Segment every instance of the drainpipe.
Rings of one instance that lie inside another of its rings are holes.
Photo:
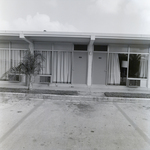
[[[29,44],[29,49],[32,54],[34,53],[34,46],[33,42],[26,38],[23,33],[20,33],[20,36],[18,36]],[[26,80],[25,84],[26,86],[30,83],[27,82],[29,82],[29,78],[27,74],[26,76]]]
[[[93,52],[93,44],[95,40],[95,36],[93,34],[90,39],[90,41],[88,47],[88,64],[87,77],[87,85],[90,86],[91,86],[92,82],[92,66]]]
[[[34,51],[34,46],[33,42],[26,38],[23,33],[22,34],[21,32],[19,37],[28,43],[29,43],[29,49],[31,52],[32,54]]]

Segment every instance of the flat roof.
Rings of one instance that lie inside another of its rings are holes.
[[[88,43],[93,35],[95,38],[94,44],[103,44],[101,43],[108,44],[113,44],[117,43],[122,44],[145,44],[150,45],[150,35],[138,34],[115,34],[109,33],[111,34],[105,33],[96,33],[78,32],[63,32],[45,31],[0,31],[0,41],[21,41],[20,34],[22,34],[27,38],[32,41],[47,41],[60,42],[64,42],[83,43]]]

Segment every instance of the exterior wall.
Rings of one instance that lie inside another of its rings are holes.
[[[0,49],[6,48],[7,50],[9,47],[9,42],[0,42]]]
[[[48,42],[34,42],[34,49],[37,50],[52,50],[52,44]]]
[[[53,50],[67,51],[72,51],[73,49],[73,44],[61,43],[57,43],[53,44]]]
[[[128,46],[126,45],[109,45],[109,53],[114,53],[112,52],[119,53],[128,53]]]
[[[73,48],[73,43],[64,43],[50,42],[47,41],[43,42],[34,42],[34,49],[38,51],[41,50],[39,51],[51,52],[51,60],[49,59],[51,67],[51,73],[48,73],[54,76],[54,72],[56,65],[54,68],[54,53],[61,52],[70,52],[71,55],[69,56],[71,60],[70,62],[71,68],[71,83],[74,84],[86,84],[91,87],[91,84],[100,84],[98,85],[105,84],[107,79],[106,75],[107,63],[107,54],[109,57],[109,54],[114,53],[128,54],[128,57],[131,53],[136,54],[149,54],[150,52],[148,49],[148,46],[134,45],[129,45],[113,44],[109,45],[109,51],[105,53],[103,53],[93,52],[93,43],[89,46],[92,46],[85,52],[74,51]],[[29,50],[29,43],[28,43],[24,41],[20,42],[16,41],[17,42],[0,42],[0,51],[2,55],[3,52],[3,56],[1,55],[0,58],[2,61],[1,65],[4,66],[7,61],[9,62],[6,64],[5,71],[11,66],[13,66],[20,61],[22,56],[23,56],[23,50]],[[141,81],[141,87],[146,87],[150,88],[150,69],[148,69],[148,75],[147,79],[137,79]],[[39,77],[38,76],[34,82],[39,83]],[[148,68],[150,68],[150,55],[149,55]],[[3,59],[4,57],[8,59],[4,63]],[[4,68],[0,67],[1,68],[1,72],[4,72]],[[63,67],[60,66],[61,70]],[[60,69],[58,67],[57,70],[59,70]],[[24,82],[24,79],[21,80]],[[59,71],[57,72],[60,73]]]
[[[11,49],[29,49],[29,44],[24,42],[11,42],[10,45]]]

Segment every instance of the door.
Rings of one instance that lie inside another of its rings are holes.
[[[87,52],[74,52],[74,61],[73,76],[73,83],[76,84],[86,84],[87,82]]]
[[[92,69],[93,67],[92,72],[92,84],[100,84],[104,85],[106,80],[106,55],[108,54],[102,53],[93,53],[93,65]]]

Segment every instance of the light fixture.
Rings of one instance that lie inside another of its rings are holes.
[[[93,52],[89,51],[89,55],[92,55],[92,53]]]
[[[128,61],[122,61],[122,68],[127,68],[128,66]]]

